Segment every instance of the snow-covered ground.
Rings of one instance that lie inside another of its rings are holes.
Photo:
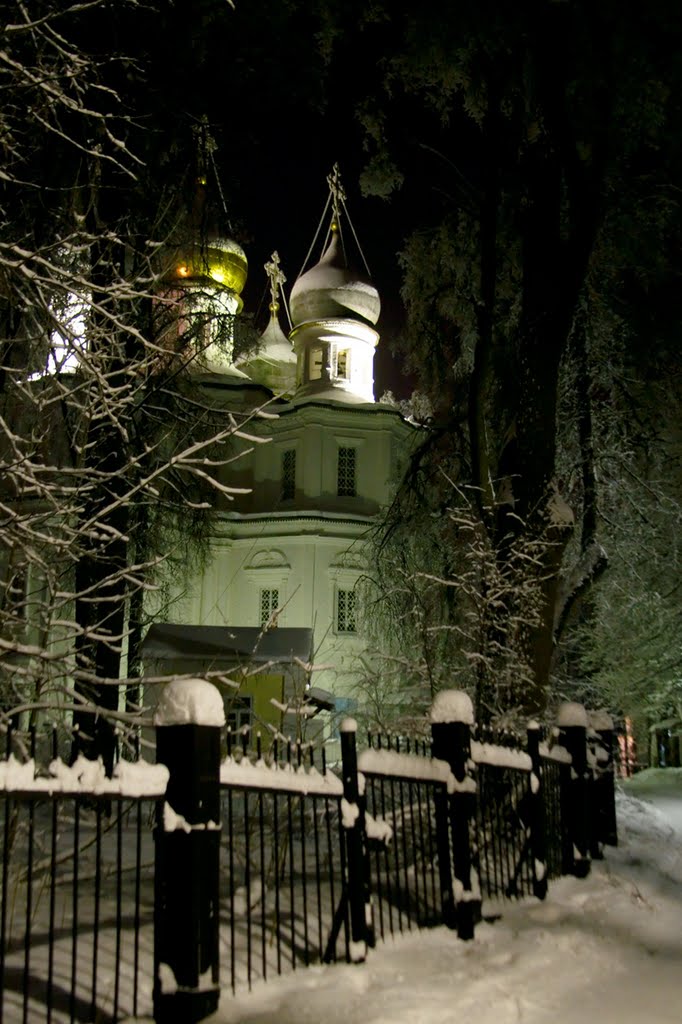
[[[618,798],[620,848],[607,850],[606,860],[595,864],[588,880],[564,879],[551,885],[547,901],[504,905],[500,919],[479,925],[474,942],[463,943],[443,928],[404,937],[377,947],[363,965],[316,966],[258,985],[235,998],[224,990],[219,1011],[210,1024],[372,1024],[518,1024],[585,1024],[596,1021],[600,1024],[678,1024],[682,1018],[682,770],[648,771],[628,783]]]

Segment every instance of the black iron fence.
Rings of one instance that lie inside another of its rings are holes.
[[[154,897],[154,854],[151,829],[157,801],[154,790],[164,792],[166,775],[150,766],[145,779],[139,765],[125,765],[115,779],[105,779],[100,765],[82,761],[69,768],[57,758],[40,770],[32,757],[25,765],[14,758],[9,732],[0,798],[1,903],[0,908],[0,1022],[35,1022],[112,1021],[151,1012]]]
[[[120,762],[109,780],[100,765],[81,760],[69,768],[56,755],[41,770],[33,757],[15,758],[9,736],[6,760],[0,763],[0,851],[2,858],[0,925],[0,1022],[118,1021],[128,1016],[154,1015],[155,1021],[200,1020],[216,1008],[221,986],[233,989],[320,961],[361,960],[377,939],[443,923],[470,939],[482,913],[500,899],[545,895],[550,880],[564,873],[585,874],[605,843],[615,843],[612,733],[606,728],[589,730],[570,716],[549,740],[532,727],[524,738],[474,731],[471,721],[447,717],[460,701],[435,711],[430,741],[373,735],[358,753],[353,721],[346,721],[341,735],[342,767],[332,773],[313,746],[280,741],[263,753],[259,743],[234,746],[215,725],[173,719],[157,728],[158,766]]]
[[[220,873],[220,948],[223,970],[228,969],[232,991],[238,986],[316,962],[337,959],[336,941],[330,942],[343,893],[346,868],[340,806],[342,787],[338,778],[326,769],[323,753],[308,745],[276,742],[265,758],[259,748],[254,763],[245,752],[230,750],[221,767],[222,831]],[[349,932],[343,915],[343,956],[348,956]]]

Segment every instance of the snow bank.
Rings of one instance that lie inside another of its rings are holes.
[[[474,726],[474,713],[472,701],[468,694],[462,691],[454,690],[444,690],[437,694],[432,705],[430,715],[430,722],[435,723],[458,722]]]
[[[191,724],[221,727],[225,725],[225,715],[222,695],[214,685],[203,679],[177,679],[165,685],[154,717],[154,726],[163,726]]]

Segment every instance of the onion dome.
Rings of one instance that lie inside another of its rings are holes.
[[[293,352],[292,344],[281,328],[277,315],[277,306],[271,310],[271,317],[267,326],[261,336],[260,356],[272,360],[284,362],[295,362],[295,356]]]
[[[232,239],[216,237],[201,244],[195,242],[181,247],[167,277],[181,283],[187,283],[201,281],[210,281],[231,290],[235,295],[239,296],[246,282],[248,271],[248,263],[246,255],[240,245]]]
[[[373,326],[377,322],[380,312],[380,300],[378,292],[369,279],[347,266],[336,224],[332,224],[332,240],[318,263],[298,278],[293,287],[290,297],[290,311],[294,326],[311,321],[346,318],[360,320]]]

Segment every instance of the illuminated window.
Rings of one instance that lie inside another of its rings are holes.
[[[251,728],[253,719],[252,703],[253,699],[251,696],[235,696],[226,709],[226,722],[228,727],[234,734]]]
[[[323,353],[321,348],[312,348],[309,354],[309,379],[314,380],[321,379],[322,375],[322,369]]]
[[[291,500],[295,498],[296,470],[296,453],[295,449],[287,449],[282,454],[282,478],[281,496],[282,500]]]
[[[356,633],[356,594],[354,590],[350,589],[344,589],[338,588],[337,593],[336,622],[336,631],[339,633]]]
[[[350,379],[350,354],[349,350],[338,350],[337,355],[336,374],[338,378]]]
[[[356,496],[356,449],[352,447],[339,447],[338,453],[337,470],[337,492],[338,496]]]
[[[264,626],[270,623],[272,627],[276,625],[276,620],[270,622],[272,617],[279,607],[279,589],[274,588],[260,590],[260,624]]]

